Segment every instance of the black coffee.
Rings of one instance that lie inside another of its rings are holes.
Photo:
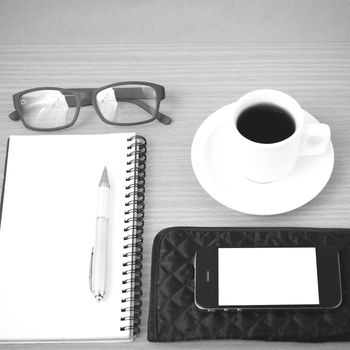
[[[257,104],[246,109],[239,115],[237,122],[237,129],[243,136],[252,141],[266,144],[275,143],[288,138],[294,133],[296,128],[294,120],[288,112],[282,108],[278,106],[270,104]]]

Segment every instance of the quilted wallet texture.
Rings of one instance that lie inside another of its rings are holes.
[[[350,341],[350,302],[349,298],[350,278],[350,229],[308,228],[210,228],[188,227],[175,227],[162,230],[156,237],[153,244],[151,282],[150,305],[148,325],[148,341],[164,342],[205,339],[247,339],[277,341],[316,342],[333,341]],[[334,247],[339,251],[341,268],[343,302],[337,309],[309,310],[274,310],[254,311],[248,310],[232,312],[207,312],[199,311],[194,304],[194,270],[193,261],[196,250],[203,246],[234,247],[269,246],[323,246],[325,245]]]

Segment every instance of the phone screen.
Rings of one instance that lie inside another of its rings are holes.
[[[219,306],[230,305],[320,305],[317,268],[316,248],[311,247],[303,248],[218,248],[218,302]]]

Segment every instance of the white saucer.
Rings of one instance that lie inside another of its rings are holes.
[[[199,128],[194,137],[191,155],[194,172],[200,184],[209,195],[222,204],[234,210],[249,214],[260,215],[273,215],[291,211],[305,204],[318,195],[327,183],[332,173],[334,162],[334,151],[331,142],[324,154],[317,156],[306,156],[300,157],[293,171],[281,180],[266,184],[260,184],[249,181],[241,175],[235,156],[239,150],[235,149],[232,144],[233,133],[232,118],[234,103],[218,110],[208,117]],[[319,123],[314,117],[305,111],[305,117],[306,123]]]

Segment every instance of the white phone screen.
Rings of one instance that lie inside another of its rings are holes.
[[[220,306],[229,305],[304,305],[319,304],[319,296],[317,272],[316,249],[311,247],[303,248],[218,248],[218,302]]]

